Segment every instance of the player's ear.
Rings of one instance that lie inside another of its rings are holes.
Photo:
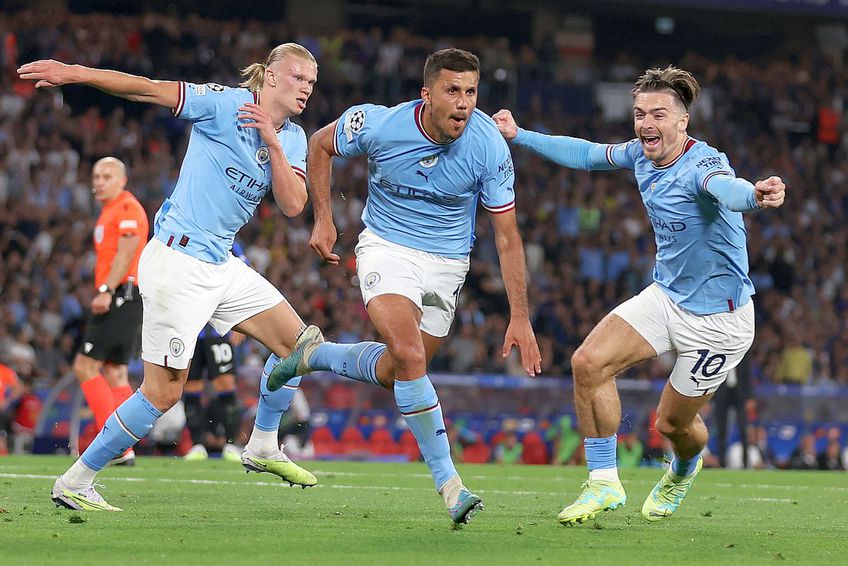
[[[685,112],[681,118],[681,127],[682,131],[686,131],[687,130],[690,116],[688,112]]]
[[[426,85],[421,87],[421,97],[424,101],[424,102],[429,104],[430,102],[430,95],[428,87]]]
[[[272,88],[276,87],[276,77],[274,72],[269,66],[265,71],[265,82]]]

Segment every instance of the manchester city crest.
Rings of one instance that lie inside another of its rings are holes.
[[[169,348],[171,353],[175,356],[179,357],[184,351],[185,347],[184,343],[178,338],[172,338],[169,344]]]
[[[426,168],[432,168],[437,164],[439,157],[436,153],[435,155],[428,156],[420,160],[419,163],[420,166]]]
[[[261,146],[256,152],[255,157],[257,161],[260,165],[264,165],[270,161],[270,154],[268,150],[267,146]]]
[[[369,290],[375,286],[379,282],[381,278],[379,273],[375,272],[371,272],[365,277],[364,282],[364,289]]]

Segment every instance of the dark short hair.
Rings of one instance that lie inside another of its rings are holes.
[[[473,71],[479,74],[480,70],[480,65],[479,58],[472,53],[461,49],[453,48],[446,48],[435,52],[429,55],[425,63],[423,77],[425,86],[431,84],[440,71],[444,69],[457,72]]]
[[[701,88],[697,81],[690,72],[671,66],[662,69],[658,68],[648,69],[636,82],[632,91],[634,97],[640,93],[665,91],[670,90],[677,94],[687,111],[690,106],[699,95]]]

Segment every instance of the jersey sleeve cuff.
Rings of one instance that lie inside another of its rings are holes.
[[[486,211],[492,214],[502,214],[510,211],[515,209],[515,200],[503,205],[491,207],[484,204],[483,207]]]
[[[290,166],[295,174],[299,177],[305,181],[306,181],[306,172],[302,169],[298,167],[294,166]]]
[[[171,109],[173,116],[179,118],[182,112],[185,105],[186,97],[186,85],[184,81],[178,81],[178,101],[176,106]]]

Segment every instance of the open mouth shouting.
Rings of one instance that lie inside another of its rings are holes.
[[[659,136],[654,134],[650,134],[641,136],[641,141],[644,148],[648,150],[652,150],[658,148],[660,144],[661,140]]]
[[[454,114],[449,117],[450,124],[456,127],[461,127],[466,123],[467,119],[467,115],[463,114]]]

